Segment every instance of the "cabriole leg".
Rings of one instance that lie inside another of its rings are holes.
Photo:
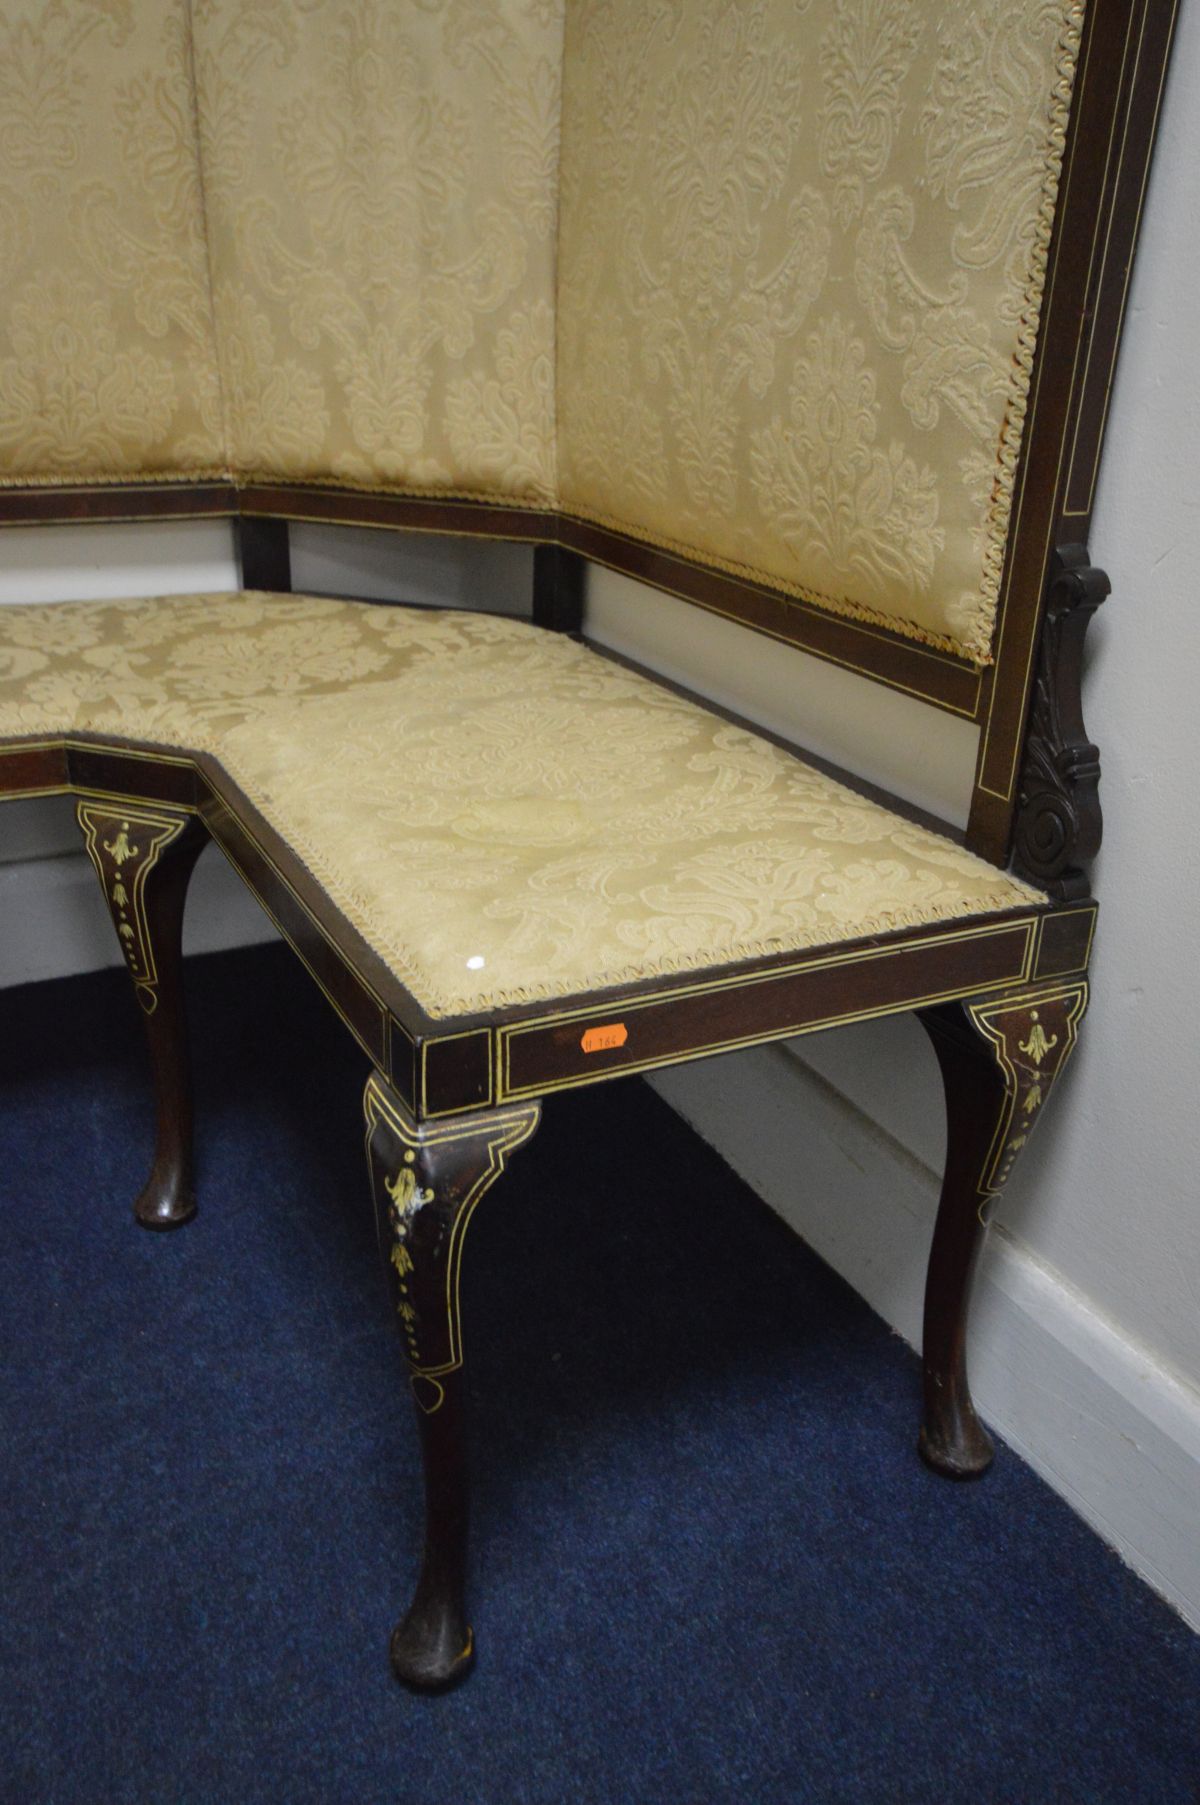
[[[207,835],[197,816],[164,808],[82,801],[77,804],[77,817],[109,908],[143,1014],[152,1063],[157,1105],[156,1149],[150,1176],[134,1207],[136,1219],[146,1228],[169,1229],[185,1223],[195,1212],[193,1181],[193,1112],[182,988],[182,920],[189,879]]]
[[[970,1288],[989,1213],[1075,1044],[1088,996],[1086,981],[1078,979],[1005,996],[998,1000],[976,999],[950,1003],[919,1012],[939,1059],[946,1095],[948,1139],[945,1175],[928,1265],[924,1321],[924,1417],[918,1448],[926,1463],[945,1476],[962,1479],[981,1475],[993,1460],[993,1447],[975,1412],[968,1385],[966,1341]]]
[[[459,1316],[459,1278],[465,1233],[474,1208],[504,1168],[510,1154],[532,1136],[541,1114],[537,1103],[418,1126],[380,1075],[372,1074],[364,1094],[368,1159],[379,1235],[404,1344],[421,1439],[425,1487],[425,1543],[421,1571],[411,1605],[391,1638],[391,1663],[398,1678],[412,1687],[441,1690],[464,1676],[474,1660],[474,1640],[464,1612],[468,1509],[463,1419],[462,1331]]]

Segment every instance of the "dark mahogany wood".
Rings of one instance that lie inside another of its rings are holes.
[[[1063,540],[1086,541],[1093,508],[1120,338],[1129,297],[1132,269],[1178,10],[1178,0],[1144,0],[1122,12],[1108,15],[1093,28],[1096,39],[1118,40],[1124,24],[1116,112],[1105,132],[1104,105],[1112,83],[1086,97],[1094,117],[1080,120],[1080,136],[1088,132],[1104,144],[1102,214],[1108,225],[1103,241],[1093,246],[1087,306],[1074,369],[1078,406],[1070,440],[1062,506]]]
[[[383,490],[358,490],[338,485],[252,481],[238,487],[238,509],[244,515],[324,524],[362,526],[541,543],[553,541],[557,537],[558,513],[550,508],[460,499],[452,495],[440,496],[411,495]]]
[[[165,803],[193,813],[199,807],[203,794],[195,759],[164,748],[135,748],[79,737],[66,745],[66,762],[71,786],[79,793],[107,794],[137,802]]]
[[[0,526],[161,520],[228,516],[238,511],[238,493],[234,481],[223,478],[205,481],[165,480],[161,483],[101,484],[57,484],[0,486]]]
[[[1052,583],[1054,547],[1086,541],[1110,387],[1176,12],[1176,0],[1093,0],[1087,11],[1053,236],[993,652],[979,710],[982,726],[967,841],[973,850],[999,864],[1008,857],[1041,619]]]
[[[239,580],[242,588],[277,593],[289,593],[292,588],[289,529],[286,521],[254,516],[240,516],[235,522],[235,546],[239,570]]]
[[[534,550],[533,617],[535,623],[549,629],[570,634],[580,634],[583,624],[585,560],[558,544],[538,545]]]
[[[445,1020],[430,1018],[332,905],[317,881],[210,757],[78,737],[62,744],[7,749],[15,789],[75,787],[83,824],[146,1016],[159,1100],[159,1136],[154,1172],[138,1207],[139,1221],[170,1227],[191,1214],[191,1112],[179,977],[179,935],[187,878],[207,828],[270,912],[378,1068],[366,1091],[371,1170],[417,1402],[426,1475],[427,1549],[414,1601],[393,1639],[393,1666],[408,1685],[440,1689],[468,1671],[474,1650],[463,1601],[467,1520],[456,1267],[470,1211],[538,1120],[540,1095],[820,1026],[944,1000],[930,1019],[973,1023],[969,1059],[958,1042],[947,1068],[952,1153],[931,1267],[928,1346],[930,1395],[924,1445],[933,1463],[958,1472],[981,1466],[985,1448],[969,1407],[964,1352],[969,1281],[980,1230],[970,1200],[999,1186],[1008,1168],[982,1178],[985,1129],[1002,1121],[1010,1096],[1030,1096],[1032,1083],[1005,1079],[1005,1056],[980,1053],[994,1019],[1019,1026],[1003,1045],[1029,1039],[1036,1005],[1057,1049],[1056,999],[1081,997],[1095,911],[1090,901],[905,932],[570,998]],[[1043,1066],[1043,1090],[1067,1048]],[[1066,980],[1030,991],[1031,983],[1061,974]],[[589,1032],[616,1022],[622,1038]],[[951,999],[983,991],[962,1008]]]
[[[1103,833],[1099,795],[1100,766],[1098,749],[1087,737],[1082,714],[1082,667],[1084,640],[1092,616],[1111,590],[1106,573],[1088,563],[1086,548],[1072,545],[1056,554],[1039,647],[1039,658],[1020,781],[1014,841],[1015,868],[1045,891],[1062,900],[1086,897],[1091,887],[1085,868],[1097,854]]]
[[[928,1266],[924,1318],[924,1417],[918,1447],[928,1465],[950,1478],[979,1477],[991,1462],[994,1450],[971,1401],[967,1365],[967,1324],[972,1280],[990,1212],[1075,1045],[1088,994],[1086,981],[1080,978],[1000,997],[949,1002],[919,1013],[939,1059],[946,1096],[948,1139],[945,1173]]]
[[[888,1010],[914,1007],[946,995],[1023,981],[1029,969],[1035,922],[1028,918],[993,920],[991,933],[976,939],[953,928],[911,943],[902,935],[865,943],[863,956],[854,961],[841,947],[782,968],[733,994],[703,973],[693,974],[693,982],[653,1000],[631,995],[619,1003],[592,1000],[576,1015],[549,1005],[542,1021],[521,1021],[499,1030],[498,1101],[587,1083],[622,1072],[649,1069],[673,1057],[701,1055]],[[616,1030],[609,1045],[599,1031],[610,1024]]]
[[[66,748],[61,741],[15,742],[0,747],[0,799],[31,795],[48,794],[69,788]]]
[[[564,514],[557,529],[562,543],[588,559],[636,578],[640,582],[827,661],[875,679],[947,711],[975,719],[982,692],[981,672],[973,663],[894,632],[885,627],[840,616],[763,582],[737,576],[615,530]]]
[[[500,1112],[479,1112],[453,1125],[418,1127],[388,1085],[374,1073],[364,1095],[371,1186],[392,1299],[403,1342],[422,1445],[426,1503],[424,1557],[412,1601],[390,1642],[393,1671],[405,1684],[423,1690],[443,1690],[464,1677],[474,1662],[475,1646],[465,1607],[468,1499],[463,1417],[463,1340],[459,1309],[459,1277],[465,1233],[476,1205],[499,1176],[510,1157],[535,1132],[541,1114],[536,1103]]]
[[[178,1227],[194,1216],[196,1206],[193,1179],[193,1105],[182,986],[182,922],[189,879],[207,836],[197,816],[137,805],[80,799],[76,810],[88,851],[97,872],[142,1013],[151,1059],[157,1106],[156,1146],[151,1173],[133,1209],[137,1221],[147,1228],[162,1230]]]

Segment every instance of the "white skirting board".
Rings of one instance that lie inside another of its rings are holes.
[[[1200,1629],[1200,1397],[1089,1307],[1088,1302],[1005,1233],[1001,1222],[989,1233],[975,1288],[969,1354],[972,1390],[982,1417],[1194,1628]],[[924,1268],[941,1179],[818,1075],[788,1046],[774,1046],[655,1074],[653,1086],[800,1235],[914,1347],[919,1344]]]

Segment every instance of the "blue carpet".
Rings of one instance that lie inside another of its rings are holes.
[[[464,1285],[474,1415],[476,1676],[446,1698],[410,1697],[389,1676],[386,1639],[413,1577],[419,1539],[416,1440],[377,1264],[360,1140],[363,1060],[297,965],[275,948],[193,961],[189,972],[201,1115],[201,1217],[176,1236],[148,1236],[128,1215],[150,1153],[147,1075],[123,972],[6,994],[0,1055],[2,1618],[0,1625],[0,1795],[6,1803],[298,1801],[481,1805],[751,1801],[1194,1803],[1200,1642],[1006,1449],[983,1484],[955,1488],[924,1471],[913,1452],[919,1377],[913,1356],[636,1080],[551,1102],[541,1131],[472,1222]]]

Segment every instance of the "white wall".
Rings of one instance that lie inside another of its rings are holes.
[[[971,1348],[975,1390],[985,1414],[1158,1587],[1200,1625],[1200,1126],[1200,964],[1191,941],[1200,886],[1200,792],[1192,747],[1200,626],[1189,579],[1200,510],[1200,390],[1194,320],[1200,265],[1200,217],[1191,192],[1200,157],[1200,111],[1187,105],[1200,86],[1200,12],[1184,13],[1114,402],[1092,552],[1111,574],[1115,593],[1091,629],[1088,723],[1103,748],[1106,839],[1096,878],[1102,905],[1092,1012],[1057,1103],[1013,1178],[981,1275]],[[934,1060],[914,1022],[899,1018],[669,1072],[658,1087],[900,1331],[913,1340],[945,1131]],[[973,759],[973,731],[961,723],[714,620],[600,569],[591,573],[588,626],[595,635],[951,818],[964,819]],[[90,967],[116,957],[93,878],[76,851],[68,807],[49,802],[0,809],[0,985]],[[228,528],[207,523],[139,528],[38,529],[0,534],[0,600],[233,587],[235,574]],[[295,536],[296,586],[520,609],[529,593],[529,550],[302,528]],[[272,932],[214,852],[201,863],[189,947],[233,944]]]

